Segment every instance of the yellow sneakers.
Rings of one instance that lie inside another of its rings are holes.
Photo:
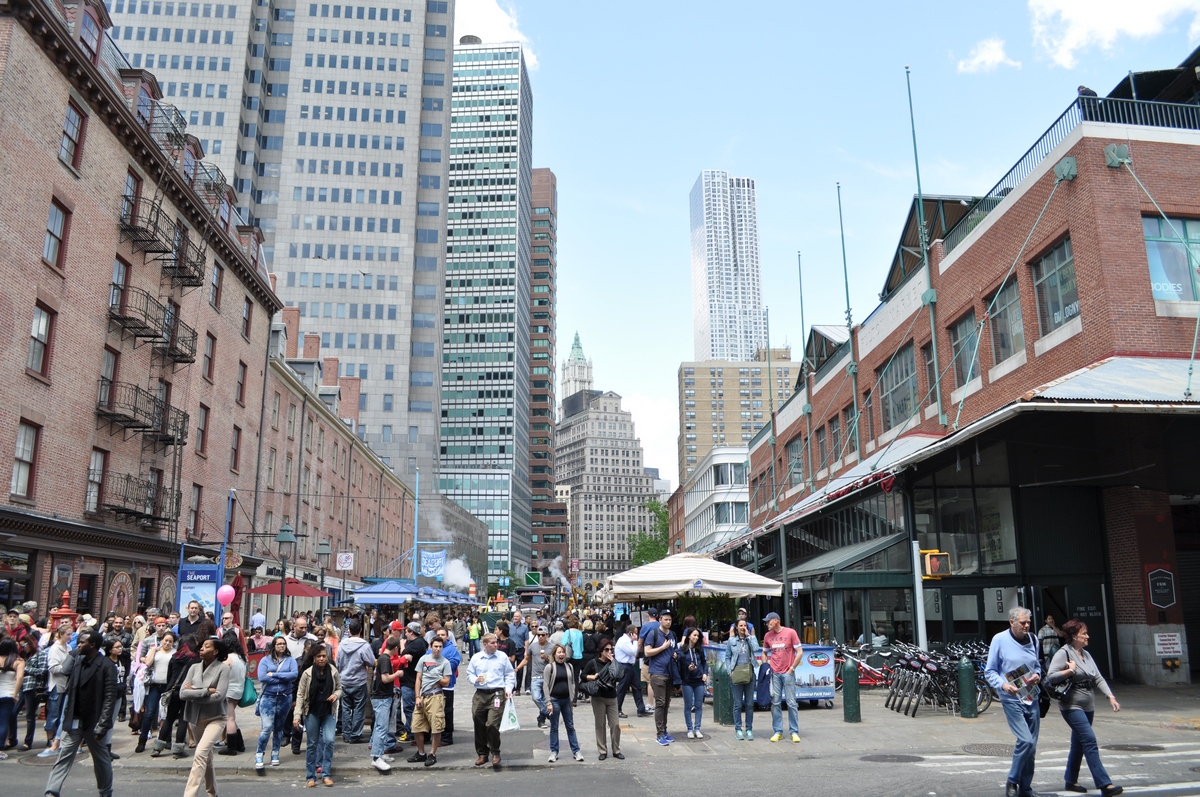
[[[770,742],[777,742],[781,741],[783,737],[782,733],[776,733],[770,737]]]
[[[794,743],[801,743],[801,737],[796,733],[791,733],[791,741]]]

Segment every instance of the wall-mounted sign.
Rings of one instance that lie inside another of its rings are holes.
[[[1178,633],[1154,633],[1155,656],[1161,657],[1183,656],[1182,634]]]
[[[1176,594],[1174,573],[1166,569],[1158,568],[1147,573],[1150,601],[1151,605],[1164,610],[1176,604]]]

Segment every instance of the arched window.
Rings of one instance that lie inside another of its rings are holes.
[[[100,43],[100,27],[97,21],[90,13],[84,12],[81,17],[80,42],[92,62],[96,62],[99,53]]]

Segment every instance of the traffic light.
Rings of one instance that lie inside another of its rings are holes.
[[[951,574],[950,554],[936,550],[922,550],[923,578],[938,579]]]

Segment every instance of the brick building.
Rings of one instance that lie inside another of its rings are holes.
[[[94,614],[175,603],[175,574],[185,537],[180,518],[205,518],[195,530],[197,542],[220,540],[228,488],[253,494],[257,437],[271,315],[280,308],[262,266],[259,230],[236,225],[235,196],[172,107],[164,103],[153,74],[129,67],[105,33],[110,23],[103,3],[92,1],[64,3],[18,0],[0,6],[0,170],[7,188],[0,200],[0,262],[8,287],[0,309],[0,445],[12,454],[3,467],[11,489],[0,507],[0,542],[6,575],[0,583],[0,605],[36,599],[44,610],[69,589],[75,610]],[[252,577],[257,561],[247,556],[235,569]]]
[[[1143,683],[1186,683],[1200,648],[1200,473],[1190,460],[1200,436],[1200,403],[1187,386],[1200,297],[1195,255],[1176,235],[1200,238],[1195,187],[1200,177],[1200,108],[1196,104],[1198,51],[1177,69],[1136,74],[1136,95],[1126,78],[1107,98],[1079,97],[985,197],[926,196],[912,204],[877,308],[852,331],[813,327],[798,390],[750,443],[750,534],[722,547],[718,558],[784,580],[797,597],[772,602],[795,625],[815,625],[817,636],[851,640],[880,636],[937,644],[987,637],[1006,627],[1007,610],[1018,603],[1061,620],[1077,615],[1089,624],[1092,651],[1105,672]],[[950,571],[936,580],[913,577],[915,550],[945,552]],[[928,266],[922,256],[921,223],[927,229]]]

